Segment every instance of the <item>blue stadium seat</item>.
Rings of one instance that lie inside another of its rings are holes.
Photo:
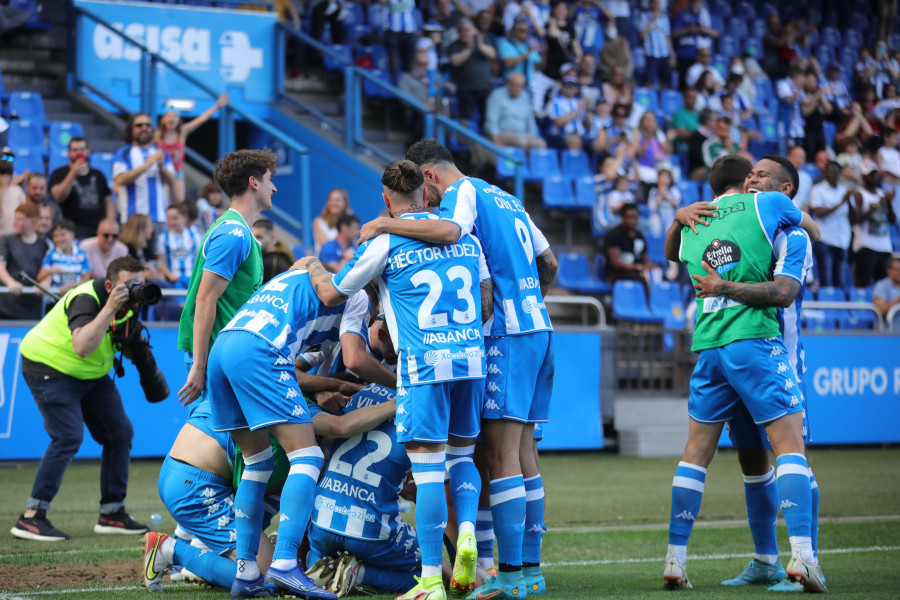
[[[742,39],[729,35],[722,35],[719,40],[719,55],[730,60],[731,57],[740,55],[740,46],[737,39]]]
[[[560,171],[562,175],[575,179],[583,177],[591,177],[591,171],[590,164],[587,153],[582,151],[560,150],[561,166]]]
[[[645,233],[645,239],[647,243],[647,250],[648,258],[655,264],[664,266],[667,265],[667,260],[665,256],[664,245],[664,235],[653,235],[649,233]],[[648,222],[642,218],[643,222]],[[642,204],[641,206],[646,206]]]
[[[749,32],[748,27],[748,22],[739,18],[733,18],[728,21],[728,33],[736,40],[740,40],[746,38]],[[721,44],[720,46],[720,52],[721,50]]]
[[[713,58],[712,62],[712,66],[716,69],[723,78],[728,76],[729,70],[729,58],[721,54],[716,54]]]
[[[0,101],[5,102],[8,100],[8,95],[5,90],[5,86],[4,85],[2,72],[0,72]]]
[[[385,12],[388,8],[386,6],[380,3],[371,3],[368,8],[368,24],[375,30],[381,32],[384,28]]]
[[[893,49],[900,49],[900,33],[893,33],[889,38],[889,47]]]
[[[342,3],[342,7],[347,10],[347,16],[343,23],[345,28],[355,25],[365,23],[365,12],[362,5],[354,2]]]
[[[559,166],[559,153],[557,149],[548,148],[546,149],[532,149],[529,154],[528,169],[526,173],[526,179],[533,181],[539,181],[549,177],[560,175]]]
[[[515,163],[506,159],[498,157],[497,161],[496,172],[498,177],[506,179],[513,178],[515,173]],[[508,147],[504,150],[522,160],[527,172],[527,163],[525,153],[522,148]]]
[[[51,151],[49,155],[48,168],[48,175],[58,168],[66,166],[69,164],[69,159],[67,149],[63,149],[61,150]]]
[[[667,117],[671,117],[679,110],[684,107],[682,94],[674,90],[665,90],[660,93],[661,99],[660,106],[662,114]]]
[[[612,315],[614,319],[647,324],[663,324],[663,317],[653,313],[648,306],[644,285],[638,281],[618,280],[613,285],[613,292]]]
[[[849,28],[845,31],[845,35],[851,31],[859,34],[859,44],[855,46],[857,48],[865,44],[861,36],[869,29],[869,19],[864,13],[854,12],[850,15]],[[845,37],[844,42],[849,46],[851,42]]]
[[[9,146],[18,154],[22,150],[27,149],[33,152],[41,153],[42,157],[46,151],[44,141],[43,125],[39,122],[21,119],[11,121],[9,125],[9,136],[8,140]]]
[[[369,47],[373,65],[376,70],[381,70],[385,71],[389,69],[389,59],[386,48],[383,45],[375,44]]]
[[[860,30],[854,29],[847,29],[844,33],[844,45],[842,48],[842,52],[844,48],[853,50],[855,53],[858,48],[864,45],[864,40],[863,35]]]
[[[685,308],[681,290],[676,283],[665,281],[652,283],[650,287],[650,308],[653,313],[662,316],[664,325],[668,329],[682,329],[686,326]]]
[[[353,54],[350,46],[331,44],[330,49],[342,57],[346,63],[353,64]],[[342,71],[345,65],[328,55],[324,55],[324,67],[326,70],[337,71]]]
[[[701,198],[700,196],[701,201],[710,202],[714,200],[713,194],[710,186],[702,182],[698,184]]]
[[[43,150],[38,149],[34,150],[28,148],[24,148],[20,150],[16,150],[16,155],[14,165],[14,172],[16,175],[24,173],[27,170],[33,173],[45,173]]]
[[[565,209],[576,208],[576,203],[572,189],[572,180],[557,175],[544,178],[542,186],[542,195],[544,207],[550,209]]]
[[[835,47],[827,44],[823,43],[817,46],[815,51],[816,59],[824,66],[837,61]]]
[[[453,152],[469,152],[470,148],[468,145],[462,142],[454,131],[448,133],[448,148]],[[460,124],[477,133],[479,132],[477,120],[465,120],[460,122]]]
[[[750,22],[749,27],[749,34],[755,38],[760,39],[768,33],[768,29],[764,18],[757,18]]]
[[[583,176],[575,179],[575,201],[579,208],[588,208],[592,209],[597,200],[597,195],[594,188],[594,181],[592,176]]]
[[[21,119],[40,123],[42,127],[46,120],[42,98],[39,93],[27,92],[18,91],[10,93],[8,109],[9,114],[17,115]]]
[[[111,188],[112,186],[112,165],[114,157],[114,153],[104,152],[102,153],[92,153],[89,158],[89,160],[91,167],[100,171],[104,174]]]
[[[9,0],[8,5],[10,8],[14,8],[25,11],[29,14],[29,18],[23,26],[24,29],[33,31],[48,30],[54,28],[51,23],[44,22],[41,18],[42,5],[35,0]]]
[[[876,316],[870,310],[850,310],[848,315],[842,319],[840,325],[842,329],[873,329],[877,322]],[[872,303],[873,299],[873,287],[867,288],[850,288],[848,298],[850,302]]]
[[[811,163],[805,163],[801,168],[801,170],[807,173],[814,182],[817,179],[821,176],[821,172],[819,168],[815,164]]]
[[[383,88],[372,82],[367,79],[363,79],[363,95],[367,98],[379,98],[392,99],[395,97]],[[377,69],[374,69],[368,72],[387,83],[393,83],[393,80],[389,71]]]
[[[760,131],[763,141],[768,142],[777,142],[777,125],[774,118],[760,118],[759,123]]]
[[[604,282],[608,282],[605,271],[605,262],[606,258],[603,252],[597,252],[594,257],[592,267],[592,278],[597,281]]]
[[[744,21],[749,22],[756,18],[756,10],[751,2],[742,1],[737,4],[734,14],[735,17],[743,19]]]
[[[817,297],[818,301],[827,302],[846,302],[847,298],[843,290],[835,287],[823,287],[818,290]],[[849,315],[847,310],[837,309],[823,309],[825,322],[824,329],[832,329],[836,328],[837,324],[844,321]]]
[[[683,179],[676,184],[676,185],[682,195],[684,205],[686,206],[699,201],[699,193],[697,183],[693,181]]]
[[[51,155],[59,149],[66,150],[70,140],[74,137],[85,137],[83,128],[81,124],[76,122],[55,122],[50,123],[48,138],[50,151]]]
[[[605,294],[610,292],[611,288],[607,283],[598,281],[591,277],[589,260],[584,254],[573,252],[561,253],[558,260],[559,266],[557,277],[557,287],[584,294]]]
[[[839,47],[842,45],[841,34],[837,28],[833,27],[824,27],[819,30],[819,42],[821,45],[825,45],[833,47]]]
[[[360,38],[372,32],[374,30],[370,26],[364,23],[356,23],[356,24],[345,26],[345,41],[352,46],[356,45]],[[355,2],[350,5],[356,6]]]
[[[824,133],[826,138],[826,142],[829,147],[834,148],[834,140],[836,133],[836,127],[834,121],[824,121],[823,125]]]
[[[659,106],[657,94],[657,90],[641,87],[636,87],[633,92],[634,102],[644,107],[645,111],[658,112]]]
[[[765,115],[771,115],[774,111],[773,102],[774,104],[774,94],[771,82],[769,80],[755,79],[754,84],[757,93],[757,97],[754,108],[758,114]]]
[[[758,60],[762,58],[763,54],[763,50],[761,38],[750,36],[744,38],[744,52],[750,56]]]
[[[638,46],[632,48],[632,57],[634,68],[634,72],[640,76],[642,76],[646,71],[646,56],[642,47]],[[639,81],[642,77],[638,77]]]
[[[726,19],[731,17],[733,13],[731,6],[725,0],[717,0],[712,2],[709,8],[711,14],[721,19]]]

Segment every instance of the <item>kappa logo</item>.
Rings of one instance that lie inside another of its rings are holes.
[[[493,375],[498,375],[503,373],[495,363],[491,363],[488,367],[487,369],[487,373]]]
[[[415,539],[408,539],[404,544],[404,549],[407,553],[408,552],[413,548],[414,540]]]
[[[208,516],[212,515],[220,509],[221,505],[220,503],[216,503],[209,506],[208,507]]]
[[[292,364],[290,360],[286,357],[281,356],[275,361],[274,365],[277,366],[287,365]]]
[[[780,374],[784,373],[788,368],[786,364],[782,362],[783,363],[779,363],[777,369],[777,373]]]
[[[792,395],[791,398],[790,406],[796,406],[800,404],[800,401],[797,397]]]
[[[279,522],[283,522],[290,519],[286,514],[282,513],[280,517],[280,518]]]
[[[469,482],[464,482],[464,483],[457,487],[455,491],[465,490],[469,490],[473,492],[478,492],[477,488],[471,483]]]
[[[408,395],[408,392],[402,387],[398,389],[397,393],[397,397],[404,397]]]
[[[491,357],[502,357],[503,355],[496,346],[490,346],[492,347],[488,350],[487,355]]]
[[[398,407],[397,412],[398,415],[403,415],[408,414],[408,411],[403,406],[399,406],[401,407]]]
[[[230,523],[232,519],[228,516],[222,516],[217,519],[218,526],[219,530],[225,527]],[[250,518],[245,515],[244,516],[246,518]]]
[[[527,532],[534,533],[543,533],[545,532],[545,528],[538,524],[536,524],[527,530]]]
[[[216,493],[214,489],[210,487],[206,487],[200,494],[201,497],[210,498],[215,497]]]
[[[794,236],[807,237],[807,234],[802,230],[793,230],[789,235],[788,237]]]
[[[398,433],[402,433],[407,432],[407,430],[403,425],[402,423],[398,423],[396,427],[396,432]]]
[[[434,527],[434,529],[445,529],[447,525],[447,522],[445,521]]]
[[[229,235],[233,235],[235,236],[243,239],[245,236],[243,230],[240,228],[235,228],[228,232]]]
[[[235,516],[236,518],[240,518],[249,519],[250,517],[240,509],[236,507],[235,512]]]
[[[783,352],[780,348],[777,347],[773,348],[770,354],[770,358],[774,358],[784,353]]]
[[[780,504],[780,509],[783,510],[787,508],[795,507],[799,506],[799,505],[787,499],[784,499]]]
[[[795,385],[792,380],[788,379],[787,378],[785,385],[785,390],[789,390],[793,388]]]
[[[695,521],[695,516],[690,512],[685,509],[680,514],[674,515],[678,518],[681,518],[685,520],[691,521]]]
[[[231,529],[230,531],[229,529],[229,541],[233,541],[232,542],[236,541],[236,531],[235,529]]]
[[[292,399],[297,397],[301,395],[296,391],[296,389],[292,387],[290,388],[289,388],[286,394],[285,399]]]
[[[291,414],[296,417],[302,415],[306,414],[306,412],[304,408],[300,405],[295,405],[293,410]]]
[[[495,401],[491,399],[485,402],[484,407],[485,409],[492,410],[500,410],[500,408],[499,404]]]
[[[283,371],[279,377],[279,382],[290,381],[292,378],[290,374],[286,371]]]
[[[502,391],[500,387],[496,384],[497,383],[492,381],[487,384],[486,389],[489,392],[493,392],[497,393]]]

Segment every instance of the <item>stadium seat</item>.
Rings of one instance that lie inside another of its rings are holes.
[[[513,178],[515,174],[515,163],[509,160],[498,157],[497,161],[496,172],[498,177],[506,179]],[[521,160],[527,172],[527,163],[524,148],[508,147],[505,150]]]
[[[349,46],[334,44],[330,45],[330,49],[342,57],[344,62],[353,65],[353,57],[352,50]],[[345,65],[344,64],[327,54],[324,57],[324,67],[326,70],[337,71],[342,71]]]
[[[729,35],[735,40],[740,40],[746,38],[748,35],[748,22],[740,18],[733,18],[729,20]],[[720,52],[721,48],[721,40],[720,43]]]
[[[730,5],[723,0],[717,0],[711,4],[709,9],[711,14],[720,18],[721,19],[726,19],[732,17],[732,9]]]
[[[642,87],[636,87],[633,91],[634,102],[642,106],[647,111],[653,112],[655,113],[659,111],[659,105],[656,90]]]
[[[45,173],[43,150],[39,149],[34,150],[27,148],[16,150],[16,155],[14,163],[14,173],[18,175],[23,173],[27,170],[33,173]]]
[[[857,48],[864,45],[863,34],[869,30],[869,19],[864,13],[854,12],[850,15],[849,28],[845,31],[845,35],[851,31],[859,34],[859,44],[855,46]],[[850,45],[851,43],[849,39],[845,37],[844,40],[845,44]]]
[[[712,66],[716,69],[723,78],[728,76],[729,72],[729,58],[721,54],[716,54],[713,58],[712,62]]]
[[[20,91],[10,93],[8,109],[10,115],[18,115],[19,119],[31,121],[38,123],[43,127],[46,120],[42,98],[39,93],[25,92]]]
[[[3,79],[2,71],[0,71],[0,101],[5,102],[8,100],[8,95],[5,90]]]
[[[815,55],[820,64],[827,65],[837,61],[837,56],[834,47],[828,44],[822,43],[816,47]]]
[[[647,324],[663,324],[663,317],[653,313],[648,306],[644,285],[640,282],[627,280],[618,280],[613,285],[613,292],[612,315],[614,319]]]
[[[390,92],[367,79],[363,79],[363,96],[367,98],[378,98],[393,99],[394,97]],[[374,69],[370,71],[370,73],[386,83],[393,83],[391,75],[387,70]]]
[[[826,45],[834,48],[842,46],[841,33],[837,28],[831,27],[824,27],[819,30],[819,43],[822,45]]]
[[[742,18],[745,22],[749,22],[756,18],[756,10],[751,2],[743,1],[737,4],[734,14],[735,18]]]
[[[592,278],[597,281],[604,282],[608,282],[605,271],[605,263],[606,259],[604,253],[598,251],[594,256],[592,267]]]
[[[470,152],[470,147],[462,141],[455,131],[450,131],[448,134],[448,148],[453,152]],[[460,122],[460,124],[477,133],[479,132],[477,120],[465,120]]]
[[[576,203],[572,189],[572,183],[571,179],[562,177],[558,175],[554,175],[543,179],[542,192],[543,204],[545,208],[552,209],[568,209],[576,207]]]
[[[742,38],[733,37],[732,35],[722,35],[719,41],[719,54],[724,58],[730,59],[732,57],[740,55],[740,46],[737,40]]]
[[[528,168],[526,172],[526,179],[532,181],[539,181],[549,177],[560,175],[559,168],[559,153],[557,149],[548,148],[546,149],[532,149],[529,154]]]
[[[41,17],[42,5],[35,0],[9,0],[8,7],[22,10],[28,13],[29,18],[23,26],[24,29],[34,31],[48,30],[53,28],[53,24],[43,21]]]
[[[823,287],[818,290],[817,297],[818,301],[825,302],[846,302],[847,298],[843,290],[835,287]],[[841,309],[824,309],[824,317],[826,320],[825,329],[834,329],[836,325],[848,317],[848,311]]]
[[[683,202],[685,206],[699,201],[699,193],[697,183],[693,181],[683,179],[676,184],[677,187],[682,194]]]
[[[69,159],[67,149],[61,149],[63,150],[51,151],[49,155],[48,168],[48,175],[58,168],[69,165]]]
[[[658,265],[667,266],[667,260],[665,256],[664,245],[664,235],[653,235],[649,233],[644,235],[647,243],[647,251],[650,261]],[[644,220],[642,221],[645,223],[648,221]]]
[[[844,44],[842,48],[850,49],[856,52],[857,49],[864,45],[863,35],[859,30],[853,29],[847,29],[844,33]]]
[[[873,329],[877,321],[876,316],[870,310],[849,310],[847,315],[841,319],[840,325],[841,329]],[[873,299],[873,288],[850,288],[848,296],[850,302],[872,303]]]
[[[591,277],[589,261],[584,254],[573,252],[561,253],[558,260],[559,266],[557,277],[557,287],[584,294],[605,294],[610,292],[611,288],[608,283],[597,281]]]
[[[703,183],[698,183],[700,192],[701,200],[707,202],[712,202],[714,199],[712,190],[710,186]]]
[[[561,163],[561,167],[560,171],[561,175],[575,179],[586,177],[591,177],[591,171],[590,164],[587,153],[582,151],[562,150],[560,153]]]
[[[652,283],[650,287],[650,308],[653,313],[662,316],[664,325],[668,329],[682,329],[686,326],[685,309],[682,293],[677,283],[664,281]]]
[[[579,208],[587,208],[592,209],[597,200],[597,195],[594,188],[594,181],[592,176],[584,176],[575,179],[575,199],[576,203]]]
[[[749,35],[755,38],[760,39],[768,33],[768,29],[764,18],[757,18],[749,23]]]
[[[853,48],[846,46],[841,48],[838,58],[839,65],[841,69],[848,73],[852,73],[854,71],[857,58],[857,48]]]
[[[114,157],[114,153],[105,152],[101,153],[92,153],[89,158],[89,160],[91,167],[100,171],[105,175],[111,187],[112,187],[112,165]]]
[[[815,164],[811,163],[806,163],[801,167],[801,171],[806,172],[810,177],[814,181],[821,176],[821,172],[819,168]]]
[[[354,2],[350,2],[340,5],[347,10],[347,16],[343,23],[345,28],[355,25],[365,23],[365,18],[364,9],[362,5]]]
[[[639,47],[633,47],[632,52],[632,58],[634,66],[634,72],[640,76],[642,76],[646,71],[646,56],[642,47],[638,46]],[[642,77],[638,77],[639,81]]]
[[[15,120],[9,123],[9,136],[8,141],[9,145],[17,154],[26,149],[33,153],[37,153],[43,156],[46,152],[43,129],[40,123],[27,120]]]
[[[379,32],[383,31],[385,22],[385,13],[387,7],[379,3],[373,3],[368,6],[368,23],[373,29]]]
[[[55,122],[50,123],[48,139],[50,152],[52,154],[59,150],[66,150],[70,140],[74,137],[85,137],[83,128],[81,124],[76,122]]]
[[[682,94],[674,90],[665,90],[660,93],[661,99],[660,106],[662,114],[666,117],[671,117],[679,110],[683,107],[683,98]]]
[[[744,39],[744,52],[750,56],[758,60],[762,58],[763,54],[762,43],[758,37],[749,36]]]

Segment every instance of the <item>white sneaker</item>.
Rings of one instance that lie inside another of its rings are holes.
[[[787,574],[789,581],[798,582],[803,585],[804,591],[812,593],[823,593],[827,592],[822,572],[818,565],[805,562],[799,555],[793,555],[786,569]]]
[[[663,576],[665,588],[671,590],[692,589],[692,586],[687,577],[685,565],[683,565],[673,558],[667,561],[664,570]]]

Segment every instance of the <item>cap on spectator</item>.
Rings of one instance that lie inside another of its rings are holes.
[[[417,51],[429,50],[435,44],[431,39],[426,37],[423,37],[418,39],[416,47]]]
[[[433,32],[444,32],[444,27],[438,23],[433,21],[428,21],[430,22],[425,23],[423,27],[423,31],[428,33]]]
[[[576,85],[577,87],[578,82],[576,78],[574,77],[564,77],[562,81],[563,85]]]
[[[576,70],[576,66],[574,63],[568,62],[563,64],[562,64],[559,70],[559,75],[561,76],[565,74],[567,72],[571,70]]]

